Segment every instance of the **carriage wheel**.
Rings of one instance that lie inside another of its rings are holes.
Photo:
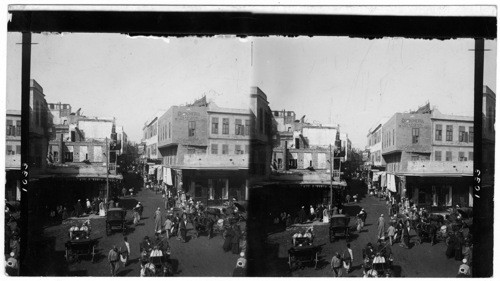
[[[290,270],[294,270],[292,268],[291,256],[289,253],[288,258],[288,262]]]
[[[67,262],[69,262],[70,258],[69,255],[69,251],[66,247],[65,253],[65,257]]]

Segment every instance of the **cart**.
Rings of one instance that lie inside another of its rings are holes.
[[[288,262],[290,270],[294,270],[299,268],[302,269],[304,268],[306,264],[314,264],[314,268],[316,269],[319,260],[318,255],[321,251],[321,246],[314,245],[310,245],[305,241],[309,238],[296,238],[298,246],[291,247],[288,251]]]
[[[173,268],[170,261],[170,248],[164,249],[160,249],[156,245],[152,250],[148,252],[144,251],[141,256],[141,276],[153,276],[160,277],[169,276],[173,276]]]
[[[79,260],[79,256],[91,256],[91,261],[94,262],[95,255],[96,253],[95,249],[97,245],[97,239],[90,239],[84,231],[73,231],[73,238],[65,243],[65,257],[68,263]]]
[[[126,210],[122,208],[111,208],[107,211],[106,220],[106,235],[109,235],[108,236],[112,234],[113,229],[118,229],[125,233],[127,228],[126,223]]]
[[[350,217],[344,214],[338,214],[336,215],[332,215],[330,219],[330,224],[329,233],[330,243],[333,243],[339,235],[340,236],[346,238],[346,240],[348,240],[350,236],[350,231],[349,227]]]

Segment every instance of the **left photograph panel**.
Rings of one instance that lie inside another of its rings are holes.
[[[217,37],[134,37],[122,34],[78,33],[35,33],[25,36],[19,32],[8,32],[7,47],[5,231],[4,252],[7,276],[246,276],[246,215],[248,194],[249,152],[254,114],[251,110],[251,44],[247,40],[231,36]],[[21,136],[29,136],[27,143]]]

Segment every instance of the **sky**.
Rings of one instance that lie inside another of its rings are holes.
[[[370,40],[344,37],[262,37],[241,39],[233,37],[188,37],[184,38],[130,37],[118,34],[63,33],[59,34],[33,34],[31,76],[43,87],[47,102],[70,103],[75,111],[80,107],[84,115],[109,117],[113,115],[132,141],[141,141],[143,124],[160,110],[166,110],[171,106],[191,102],[205,94],[219,105],[225,107],[248,108],[250,86],[257,86],[265,92],[272,110],[294,110],[299,118],[305,114],[308,122],[327,124],[339,124],[342,133],[347,133],[355,148],[365,148],[367,131],[379,120],[399,112],[414,110],[428,102],[445,114],[473,115],[473,91],[474,41],[470,39],[444,40],[417,40],[401,38],[387,38]],[[21,59],[21,34],[9,32],[7,46],[7,109],[20,109]],[[486,48],[491,49],[485,53],[485,83],[496,93],[496,41],[486,41]]]
[[[363,39],[343,37],[263,37],[254,39],[253,85],[258,85],[266,94],[273,110],[293,110],[299,118],[305,115],[308,122],[326,124],[339,124],[341,133],[347,133],[354,148],[365,149],[369,129],[384,117],[391,117],[394,113],[414,110],[428,102],[444,114],[464,115],[473,116],[474,62],[474,40],[470,39],[446,40],[417,40],[402,38]],[[496,41],[487,41],[485,48],[490,50],[485,53],[484,83],[496,93]]]
[[[115,117],[118,125],[122,125],[130,140],[137,142],[141,140],[143,124],[160,110],[167,110],[170,106],[190,103],[206,94],[208,99],[212,99],[220,107],[249,108],[250,78],[250,43],[236,38],[220,37],[216,38],[188,37],[184,38],[130,37],[126,35],[114,34],[62,33],[64,34],[33,34],[32,39],[33,44],[31,58],[31,75],[42,87],[48,103],[59,102],[71,104],[73,111],[81,108],[83,114],[89,116]],[[7,109],[21,109],[21,45],[15,43],[21,42],[21,33],[8,33],[7,52]]]

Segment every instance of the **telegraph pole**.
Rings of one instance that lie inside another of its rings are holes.
[[[106,136],[106,200],[109,200],[109,152],[108,139]]]
[[[330,186],[330,209],[333,203],[333,167],[334,169],[332,154],[332,147],[330,143],[329,147],[330,151]]]

